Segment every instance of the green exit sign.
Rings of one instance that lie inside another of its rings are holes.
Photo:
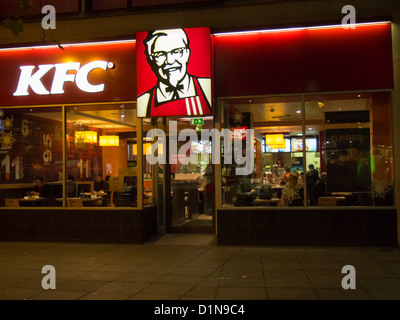
[[[195,119],[191,119],[191,125],[203,125],[204,123],[203,119],[201,118],[193,118]]]

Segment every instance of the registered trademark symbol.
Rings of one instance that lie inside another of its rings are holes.
[[[113,62],[108,62],[107,66],[109,69],[113,69],[115,66]]]

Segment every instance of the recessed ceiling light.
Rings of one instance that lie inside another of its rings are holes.
[[[297,114],[301,113],[301,110],[297,110],[296,113],[299,113]]]

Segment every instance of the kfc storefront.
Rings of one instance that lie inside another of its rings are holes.
[[[4,74],[0,81],[0,190],[0,236],[2,240],[144,242],[158,232],[216,233],[220,244],[281,245],[397,245],[397,210],[395,205],[392,106],[393,74],[391,22],[356,25],[356,29],[344,29],[340,26],[218,33],[206,28],[170,29],[136,33],[136,40],[90,43],[45,47],[12,48],[0,50],[0,65]],[[30,195],[39,176],[51,191],[50,195]]]

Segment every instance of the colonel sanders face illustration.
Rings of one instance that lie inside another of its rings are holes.
[[[139,61],[143,61],[143,51],[148,65],[139,64],[138,71],[138,83],[148,83],[150,88],[143,86],[144,91],[138,92],[137,109],[137,117],[143,117],[148,116],[152,117],[163,116],[199,116],[211,114],[211,79],[209,75],[210,69],[208,54],[210,46],[209,30],[202,28],[194,29],[173,29],[150,31],[145,36],[139,33],[143,50],[138,48]],[[189,46],[189,38],[191,39],[194,49],[193,53]],[[193,64],[188,67],[190,57]],[[153,78],[151,84],[147,82],[149,78]],[[153,72],[158,81],[154,82],[154,77]],[[187,31],[191,34],[188,38]],[[195,70],[194,74],[190,74]]]
[[[149,34],[145,40],[147,59],[153,71],[161,82],[171,86],[176,87],[185,76],[187,72],[187,67],[190,57],[189,40],[183,29],[174,29],[172,30],[160,30],[149,33]]]

